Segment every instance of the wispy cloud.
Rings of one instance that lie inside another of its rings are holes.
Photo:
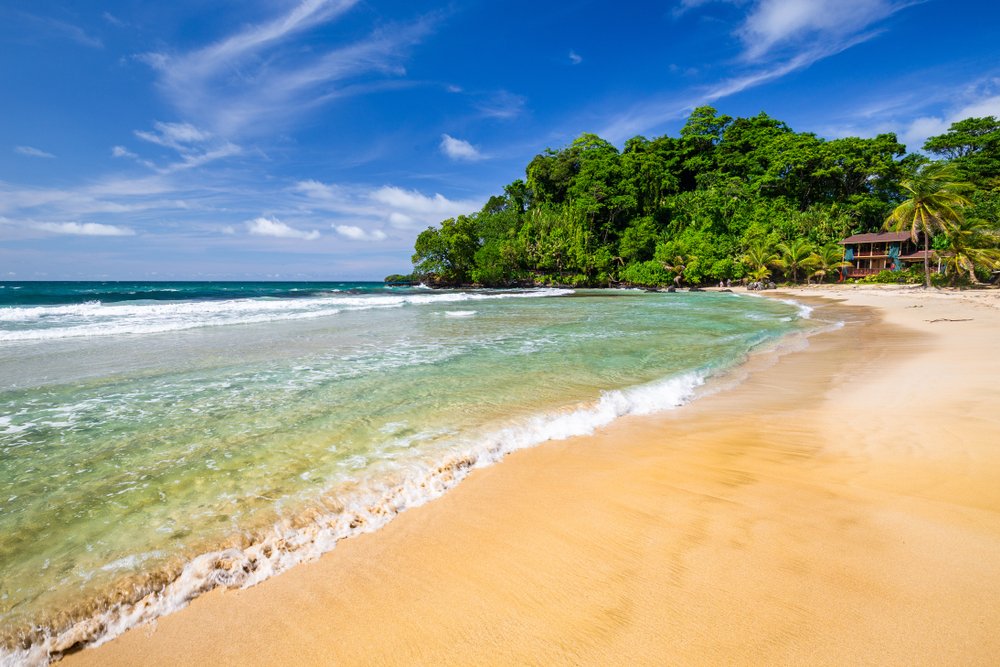
[[[139,157],[137,154],[129,150],[125,147],[120,145],[112,146],[111,152],[112,156],[116,158],[130,158],[135,159]]]
[[[504,90],[500,90],[487,96],[477,102],[476,107],[483,116],[505,120],[516,118],[524,111],[527,101],[525,97]]]
[[[296,239],[312,241],[320,238],[320,234],[317,230],[306,231],[295,229],[275,218],[260,217],[245,223],[250,235],[291,239]]]
[[[857,42],[859,35],[881,20],[914,3],[885,0],[811,0],[807,3],[800,0],[758,0],[737,32],[744,46],[744,58],[755,62],[777,50],[788,47],[798,51],[836,52],[843,49],[836,47],[838,43]]]
[[[54,37],[64,38],[86,47],[100,49],[104,46],[100,39],[89,34],[78,26],[68,22],[48,17],[39,16],[19,11],[18,15],[23,19],[34,25],[42,31]]]
[[[438,193],[431,195],[394,186],[384,186],[373,188],[322,183],[314,180],[297,182],[292,191],[301,197],[300,204],[302,208],[332,213],[343,219],[345,224],[351,224],[365,228],[376,228],[386,224],[395,228],[411,231],[424,226],[438,224],[444,219],[473,212],[482,207],[482,201],[477,199],[452,200]]]
[[[218,139],[212,134],[187,123],[154,122],[154,131],[135,131],[136,137],[152,144],[171,149],[178,153],[181,160],[159,167],[146,159],[139,162],[162,173],[168,173],[200,166],[216,160],[238,155],[243,151],[239,146],[229,141]],[[138,159],[137,155],[120,146],[112,148],[114,157],[130,157]]]
[[[51,159],[57,157],[50,153],[34,147],[28,146],[15,146],[14,151],[19,154],[29,157]]]
[[[602,136],[618,141],[683,117],[698,105],[710,103],[777,80],[876,37],[881,33],[876,24],[897,12],[916,3],[911,1],[871,0],[758,0],[750,3],[742,20],[732,33],[742,46],[736,74],[686,93],[651,99],[615,116],[602,132]],[[684,0],[677,8],[684,13],[714,2],[742,5],[747,3],[730,0]]]
[[[174,123],[154,122],[155,132],[143,131],[135,131],[136,136],[146,141],[159,145],[181,151],[188,149],[193,144],[199,144],[211,139],[211,134],[203,131],[187,123]]]
[[[102,17],[105,21],[114,26],[120,28],[128,26],[126,23],[114,15],[107,11],[102,13]]]
[[[388,26],[374,32],[364,39],[323,52],[306,51],[289,44],[302,34],[334,21],[357,4],[357,0],[304,0],[270,21],[250,26],[203,48],[180,54],[160,53],[146,54],[141,58],[157,70],[161,90],[180,112],[226,137],[261,131],[273,131],[275,125],[333,99],[372,91],[378,88],[373,81],[359,82],[361,75],[402,76],[405,72],[400,63],[406,50],[428,34],[434,22],[433,18],[423,18],[409,24]]]
[[[134,230],[127,227],[96,223],[62,222],[64,223],[34,223],[33,227],[40,230],[58,234],[89,236],[130,236],[135,235]]]
[[[453,137],[447,134],[443,134],[440,149],[445,155],[454,160],[467,161],[475,161],[484,159],[485,156],[474,146],[468,141]]]
[[[971,117],[1000,116],[1000,79],[995,71],[971,80],[962,80],[960,73],[950,67],[943,70],[914,72],[895,81],[891,87],[879,86],[872,99],[853,100],[846,108],[831,111],[833,117],[820,125],[818,130],[822,135],[830,137],[861,136],[868,137],[891,132],[911,151],[920,151],[928,137],[947,132],[952,123]]]
[[[572,50],[568,53],[568,59],[572,65],[578,65],[583,62],[583,58],[579,54]]]
[[[674,9],[673,13],[675,17],[679,17],[691,10],[708,4],[719,3],[740,5],[745,4],[750,0],[681,0]]]
[[[353,241],[370,242],[375,242],[382,241],[388,238],[385,232],[381,230],[375,230],[367,231],[355,225],[337,225],[333,228],[339,235]]]
[[[80,217],[95,216],[128,215],[131,219],[141,212],[152,211],[166,212],[189,209],[187,203],[180,198],[178,188],[159,175],[140,178],[106,178],[84,185],[68,188],[20,187],[0,182],[0,215],[8,215],[15,219],[56,221],[60,222],[77,221]]]

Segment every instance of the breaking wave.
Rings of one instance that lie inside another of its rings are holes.
[[[625,415],[643,415],[679,407],[691,400],[710,372],[704,369],[625,389],[603,392],[598,400],[568,409],[535,415],[491,432],[453,440],[443,458],[412,461],[392,471],[361,480],[354,489],[333,488],[309,510],[293,518],[284,519],[256,535],[238,537],[238,543],[196,557],[174,570],[150,573],[139,583],[132,579],[85,609],[66,613],[73,620],[56,629],[23,628],[4,638],[7,648],[0,648],[0,666],[43,665],[82,645],[97,646],[132,628],[185,607],[192,599],[216,587],[247,588],[303,562],[312,560],[333,549],[340,539],[378,530],[401,512],[438,497],[464,479],[471,470],[493,464],[512,452],[549,441],[590,434]]]

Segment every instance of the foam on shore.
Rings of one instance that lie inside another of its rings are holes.
[[[438,462],[411,462],[393,478],[373,478],[359,484],[346,498],[330,495],[326,512],[318,508],[294,520],[284,520],[263,533],[245,539],[246,544],[204,554],[188,562],[173,578],[168,572],[151,575],[140,587],[131,582],[133,600],[129,600],[129,591],[117,591],[112,597],[121,600],[53,634],[38,627],[20,637],[21,646],[0,649],[0,666],[43,665],[82,644],[96,646],[121,635],[124,631],[185,607],[192,599],[216,587],[249,588],[302,562],[313,560],[333,549],[339,540],[379,529],[403,511],[437,498],[464,479],[472,469],[494,464],[510,452],[551,441],[589,434],[625,415],[644,415],[685,405],[710,373],[705,369],[626,389],[603,392],[595,403],[535,416],[493,433],[470,437],[450,447],[451,455]]]

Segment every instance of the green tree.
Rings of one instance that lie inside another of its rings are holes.
[[[978,282],[975,272],[976,267],[993,270],[1000,268],[1000,249],[996,248],[998,239],[996,234],[985,221],[977,219],[962,219],[947,232],[944,259],[946,274],[951,274],[953,283],[956,276],[961,273],[966,273],[973,284]]]
[[[778,259],[772,263],[794,282],[798,282],[798,271],[812,269],[815,264],[813,246],[807,241],[803,239],[795,239],[787,243],[779,243],[776,248],[780,254]]]
[[[685,278],[685,276],[690,264],[697,258],[691,257],[686,257],[682,255],[677,255],[668,261],[662,263],[664,270],[673,274],[673,282],[676,287],[680,287]]]
[[[933,186],[926,201],[921,184],[941,182],[924,154],[907,154],[894,134],[826,140],[807,132],[796,132],[785,123],[763,113],[747,118],[730,118],[707,106],[695,109],[677,137],[632,137],[620,149],[593,134],[584,134],[560,150],[547,149],[527,164],[525,179],[512,182],[474,214],[446,221],[418,235],[413,260],[418,273],[434,274],[440,282],[501,286],[526,282],[603,286],[616,279],[635,284],[663,284],[673,277],[690,284],[740,277],[768,278],[773,267],[782,269],[791,280],[827,278],[836,270],[839,251],[827,247],[848,235],[896,225],[944,251],[952,240],[944,235],[961,217],[984,219],[996,228],[1000,223],[1000,122],[991,117],[959,121],[945,134],[928,140],[927,149],[948,158],[956,172],[951,181],[971,180],[975,187],[966,200],[946,200],[948,191],[964,198],[965,189]],[[783,240],[787,249],[783,256],[773,251]],[[955,236],[962,248],[981,249]],[[803,244],[814,246],[815,252],[801,252]],[[663,268],[684,265],[680,271]]]
[[[820,247],[811,257],[814,270],[811,276],[819,278],[821,282],[826,280],[829,276],[834,275],[840,269],[852,266],[850,262],[844,260],[844,248],[837,244],[831,244]]]
[[[626,228],[621,236],[618,255],[625,264],[647,261],[653,258],[657,242],[661,236],[661,231],[651,217],[646,216],[636,220]]]
[[[923,234],[925,287],[930,288],[930,237],[936,232],[947,232],[962,221],[961,208],[972,203],[963,195],[971,189],[969,184],[958,180],[958,172],[954,164],[940,163],[930,163],[922,167],[909,177],[901,181],[900,186],[909,197],[896,207],[885,220],[884,228],[895,231],[909,231],[914,243]]]
[[[774,265],[779,259],[779,255],[768,246],[763,243],[757,243],[750,246],[741,258],[741,260],[749,269],[749,277],[755,280],[764,280],[770,276],[770,267]]]
[[[432,274],[447,282],[461,283],[469,280],[469,272],[475,266],[474,257],[480,245],[475,218],[469,215],[443,221],[439,229],[430,227],[419,234],[415,243],[415,252],[412,258],[417,273]]]
[[[928,138],[924,145],[925,150],[951,161],[960,171],[963,177],[978,184],[983,184],[992,179],[1000,177],[1000,122],[993,116],[969,118],[953,123],[946,133]]]

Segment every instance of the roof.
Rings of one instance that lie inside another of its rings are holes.
[[[927,251],[921,250],[905,256],[900,256],[899,259],[903,261],[921,261],[925,258],[925,254],[931,259],[939,259],[939,258],[951,256],[954,253],[944,252],[940,252],[933,249]]]
[[[885,242],[899,242],[912,238],[909,232],[887,232],[885,233],[869,233],[853,235],[838,242],[842,245],[862,243]]]

